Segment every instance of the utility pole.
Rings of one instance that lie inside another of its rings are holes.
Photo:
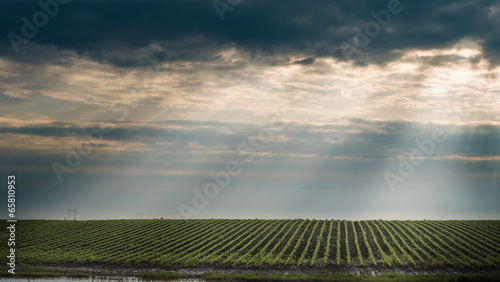
[[[70,220],[70,214],[72,210],[70,209],[68,209],[69,215],[68,216],[68,220]]]
[[[139,216],[140,214],[140,218],[143,219],[143,213],[141,212],[137,212],[136,215],[136,219],[139,219]]]
[[[75,207],[74,211],[75,215],[74,219],[76,222],[76,218],[77,210]]]

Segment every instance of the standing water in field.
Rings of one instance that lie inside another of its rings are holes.
[[[103,277],[81,278],[62,277],[50,278],[43,278],[39,279],[27,278],[1,278],[0,281],[25,282],[60,282],[73,281],[78,282],[93,281],[91,282],[98,281],[110,281],[131,282],[135,282],[150,281],[150,280],[133,277],[124,277],[114,276],[116,277],[110,276],[112,277]],[[195,278],[197,279],[174,279],[168,280],[175,282],[206,282],[210,280],[201,279]]]

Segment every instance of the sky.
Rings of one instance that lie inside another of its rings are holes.
[[[140,212],[143,218],[277,218],[358,219],[500,219],[500,23],[500,3],[496,1],[418,1],[414,0],[340,1],[181,0],[173,1],[50,0],[32,1],[0,1],[0,170],[5,178],[12,173],[16,178],[17,218],[68,219],[68,209],[77,209],[77,219],[137,218]],[[7,194],[4,189],[0,201],[6,203]]]

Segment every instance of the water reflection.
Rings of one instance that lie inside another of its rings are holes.
[[[5,282],[3,281],[22,282],[63,282],[67,281],[82,282],[90,281],[95,282],[101,281],[118,282],[137,282],[152,281],[150,280],[137,278],[135,277],[103,277],[81,278],[59,277],[55,278],[0,278],[0,281]],[[208,280],[196,278],[191,279],[173,279],[168,281],[181,282],[208,282]]]

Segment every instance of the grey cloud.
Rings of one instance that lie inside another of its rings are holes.
[[[387,1],[289,1],[285,2],[249,1],[240,5],[221,23],[209,1],[157,1],[120,3],[113,1],[74,1],[60,8],[60,12],[28,43],[38,46],[55,46],[59,50],[68,50],[97,61],[125,68],[177,61],[215,61],[220,51],[235,47],[242,51],[249,52],[253,58],[266,57],[273,62],[278,57],[296,56],[310,58],[327,56],[343,60],[343,55],[338,46],[343,42],[353,45],[354,27],[364,28],[365,24],[374,20],[369,11],[387,9]],[[449,47],[466,38],[477,40],[483,48],[485,58],[495,67],[498,62],[498,17],[492,16],[490,7],[497,5],[494,0],[478,1],[436,1],[400,2],[404,10],[399,14],[393,15],[388,27],[390,31],[382,30],[379,35],[373,38],[360,56],[354,58],[356,65],[363,66],[369,63],[384,64],[401,56],[403,50],[410,48],[428,49]],[[6,23],[0,29],[0,33],[19,32],[22,26],[21,17],[31,15],[39,8],[34,1],[28,4],[8,1],[1,15]],[[22,60],[30,54],[23,51],[15,57],[5,36],[0,46],[0,55],[16,60]],[[55,53],[46,54],[55,61],[62,63]]]
[[[290,124],[286,129],[274,132],[277,136],[284,137],[284,141],[275,140],[266,147],[266,151],[272,153],[279,153],[314,154],[320,156],[338,156],[382,159],[391,157],[395,158],[400,154],[408,154],[411,150],[419,148],[414,141],[432,139],[434,130],[439,130],[448,136],[445,144],[435,144],[439,147],[434,156],[459,155],[468,157],[495,156],[500,155],[500,127],[491,125],[465,126],[456,127],[451,125],[423,124],[412,122],[393,122],[371,121],[359,119],[351,119],[351,125],[324,125],[318,126],[307,124]],[[188,143],[197,144],[207,150],[224,148],[235,151],[238,145],[249,138],[255,138],[260,129],[254,125],[219,122],[205,122],[174,120],[157,123],[157,127],[133,125],[121,126],[118,121],[113,131],[105,135],[103,139],[127,142],[133,141],[151,145],[153,149],[158,142],[168,142],[178,149],[189,150]],[[0,133],[24,134],[55,137],[72,136],[84,138],[83,130],[90,131],[99,127],[82,127],[75,124],[60,126],[52,124],[48,126],[14,127],[0,127]],[[171,127],[175,125],[182,125],[186,128]],[[314,139],[314,145],[310,144]]]
[[[315,60],[315,58],[309,57],[311,58],[301,59],[303,60],[298,60],[293,62],[294,64],[305,65],[310,65],[314,64]]]

